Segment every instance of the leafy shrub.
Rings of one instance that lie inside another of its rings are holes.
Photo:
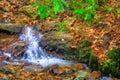
[[[69,5],[63,0],[52,0],[54,7],[54,12],[64,12],[64,7],[68,7]]]
[[[90,49],[91,43],[89,40],[85,39],[83,39],[80,44],[78,48],[76,49],[72,49],[68,48],[68,54],[65,54],[66,58],[69,59],[73,59],[79,62],[83,63],[88,64],[88,66],[92,69],[97,69],[98,67],[98,63],[97,58],[95,54],[91,48]]]
[[[38,7],[37,14],[38,16],[39,14],[40,18],[45,19],[43,18],[47,18],[48,15],[52,14],[55,14],[53,12],[57,13],[60,12],[64,12],[64,7],[68,7],[69,5],[63,0],[48,0],[43,2],[45,3],[41,3],[44,1],[38,0],[37,2],[31,5],[32,8],[37,7]],[[48,3],[49,3],[49,4],[45,4]],[[50,4],[50,3],[51,3],[52,4]],[[52,9],[52,7],[53,7],[53,8]],[[51,12],[52,12],[53,13],[51,13]],[[50,13],[50,14],[49,14],[49,13]]]
[[[120,75],[120,70],[119,72],[120,68],[120,57],[119,59],[120,55],[120,50],[117,48],[113,48],[110,52],[109,50],[107,54],[108,56],[108,60],[104,61],[102,61],[101,66],[100,68],[103,73],[108,74],[112,74],[114,76],[119,77]],[[107,69],[107,70],[106,71],[106,69]]]
[[[34,16],[40,16],[40,18],[44,19],[48,17],[49,16],[53,17],[54,18],[56,17],[56,13],[64,12],[66,8],[72,11],[79,20],[83,20],[88,22],[90,26],[92,24],[92,20],[95,19],[97,19],[97,13],[96,15],[97,10],[101,4],[106,2],[106,0],[84,0],[86,1],[80,0],[72,0],[66,1],[68,0],[64,1],[66,0],[49,0],[41,1],[43,0],[38,0],[37,2],[31,5],[33,7],[31,8],[36,7],[38,8],[37,12],[34,13],[38,14]],[[108,11],[112,9],[110,7],[109,10],[106,6],[105,10],[107,9]],[[118,12],[118,10],[115,11]]]
[[[92,19],[96,17],[94,16],[98,16],[96,14],[96,9],[98,8],[98,4],[96,0],[85,0],[86,2],[87,3],[83,2],[80,3],[81,5],[80,8],[76,9],[74,9],[73,13],[77,15],[78,19],[84,20],[88,22],[89,23],[91,23]],[[86,4],[84,6],[82,4]]]
[[[97,64],[98,64],[96,55],[95,54],[91,48],[90,47],[92,43],[88,40],[87,39],[83,39],[81,43],[82,45],[79,50],[79,57],[80,61],[83,61],[84,63],[88,63],[88,66],[94,69],[97,68]],[[84,60],[85,60],[85,61],[84,62]]]
[[[39,17],[43,19],[46,18],[48,15],[48,10],[46,6],[41,4],[41,1],[39,0],[38,1],[30,6],[33,8],[38,7],[37,14],[36,12],[37,16],[41,16]]]

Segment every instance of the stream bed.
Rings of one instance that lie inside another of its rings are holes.
[[[58,57],[47,53],[43,48],[39,46],[39,42],[43,36],[36,28],[30,27],[25,27],[22,32],[21,31],[20,37],[11,35],[4,34],[0,34],[1,39],[0,40],[0,45],[3,45],[1,46],[0,47],[0,79],[3,80],[41,80],[113,80],[109,77],[103,77],[101,73],[99,71],[95,71],[91,72],[91,70],[84,64],[62,59]]]

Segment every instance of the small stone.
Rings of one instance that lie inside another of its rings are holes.
[[[2,80],[9,80],[9,77],[5,75],[4,75]]]
[[[50,72],[55,75],[60,75],[65,73],[65,70],[61,67],[57,65],[54,65],[50,67]]]
[[[92,77],[92,78],[96,79],[100,79],[101,75],[101,73],[96,71],[93,71],[91,75]]]
[[[24,66],[22,69],[22,70],[27,71],[35,71],[40,72],[44,70],[44,68],[42,66],[38,65],[26,65],[28,66]]]
[[[73,66],[73,67],[75,70],[79,70],[84,69],[84,65],[80,63],[78,63]]]
[[[12,46],[21,46],[22,47],[28,45],[28,42],[23,41],[20,41],[13,43]]]

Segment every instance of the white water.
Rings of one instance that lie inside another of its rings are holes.
[[[56,57],[51,56],[53,55],[49,55],[39,46],[39,42],[43,36],[43,35],[33,28],[31,27],[26,27],[21,36],[20,35],[20,40],[28,42],[28,46],[26,48],[26,52],[25,52],[22,60],[25,61],[35,64],[39,64],[44,67],[50,66],[56,64],[67,64],[68,62],[68,61],[60,59]]]

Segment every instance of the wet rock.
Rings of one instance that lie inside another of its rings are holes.
[[[57,39],[49,38],[51,39],[47,38],[46,39],[42,39],[40,43],[40,47],[41,46],[47,51],[55,51],[56,53],[64,55],[67,51],[67,47],[66,49],[65,46],[68,45],[60,40],[62,39]]]
[[[20,33],[22,29],[23,28],[19,25],[15,24],[0,24],[0,30],[3,31],[1,30],[6,31],[7,31],[11,33]]]
[[[63,68],[58,65],[54,65],[50,67],[50,72],[55,75],[60,75],[65,73],[65,70]]]
[[[17,46],[24,47],[28,45],[28,42],[23,41],[19,41],[14,43],[10,46]]]
[[[63,44],[62,46],[58,46],[56,50],[57,53],[65,54],[67,52]]]
[[[14,57],[15,58],[20,59],[23,55],[25,51],[24,47],[18,46],[9,46],[8,48],[4,49],[3,48],[4,54],[4,55],[8,56],[10,58]]]
[[[47,49],[48,43],[50,43],[46,40],[42,39],[39,43],[40,46]]]
[[[0,19],[0,23],[3,24],[15,23],[15,20],[13,19],[6,19],[4,20],[3,18],[1,21]]]
[[[100,80],[112,80],[111,78],[112,77],[108,77],[104,76],[100,78],[102,79]],[[112,79],[114,80],[118,80],[116,79]]]
[[[62,75],[67,76],[73,74],[75,72],[72,67],[74,67],[69,64],[65,64],[67,65],[54,65],[49,68],[49,72],[54,75]]]
[[[1,56],[0,57],[0,65],[2,65],[3,64],[5,60],[9,59],[9,57],[7,56],[3,55]]]
[[[50,44],[51,45],[47,45],[45,48],[46,50],[51,51],[55,51],[56,49],[56,47],[54,45]]]
[[[22,70],[27,71],[35,71],[40,72],[44,70],[44,69],[42,66],[38,65],[27,65],[29,66],[24,66],[22,69]]]
[[[2,52],[0,48],[0,57],[2,54]]]
[[[0,56],[0,65],[3,64],[4,58],[3,56]]]

